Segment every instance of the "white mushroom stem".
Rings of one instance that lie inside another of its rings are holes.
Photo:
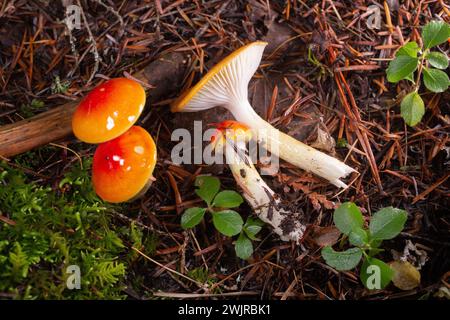
[[[173,111],[192,112],[208,109],[217,106],[222,106],[228,109],[234,116],[236,120],[245,124],[252,129],[254,136],[273,154],[303,169],[311,172],[327,180],[338,187],[348,187],[345,183],[340,180],[355,170],[339,160],[315,149],[279,131],[260,117],[254,110],[248,101],[248,83],[259,66],[266,43],[258,41],[243,47],[236,51],[217,65],[188,93],[179,98],[173,107]]]
[[[257,170],[252,163],[247,151],[245,141],[231,140],[227,138],[225,145],[225,151],[226,161],[229,166],[236,181],[243,191],[243,196],[251,206],[258,217],[266,223],[272,226],[275,233],[278,234],[283,241],[294,241],[298,242],[302,237],[306,227],[300,221],[300,214],[284,209],[279,198],[262,179]]]
[[[340,180],[355,170],[339,160],[313,148],[280,131],[272,126],[258,115],[246,99],[233,104],[229,104],[227,107],[233,114],[237,121],[243,123],[252,129],[252,135],[269,151],[273,154],[296,166],[313,173],[327,180],[336,186],[346,188],[346,184]]]

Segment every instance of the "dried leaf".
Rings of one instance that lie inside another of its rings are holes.
[[[294,178],[291,176],[284,174],[279,174],[280,181],[285,185],[284,192],[289,192],[287,185],[295,190],[303,192],[308,198],[313,206],[315,210],[319,211],[323,207],[327,209],[333,209],[336,207],[335,203],[327,199],[326,196],[313,191],[305,184],[301,182],[316,182],[317,180],[313,177],[306,177]]]
[[[450,289],[444,286],[441,286],[438,290],[434,295],[435,297],[440,298],[444,298],[448,300],[450,300]]]
[[[327,209],[333,209],[335,208],[335,204],[331,201],[327,199],[325,195],[319,194],[315,192],[312,192],[308,194],[307,195],[311,202],[313,206],[316,210],[320,210],[322,205]]]
[[[420,281],[421,277],[420,272],[410,263],[406,261],[394,261],[390,263],[390,268],[394,271],[394,275],[392,281],[394,285],[398,288],[402,290],[410,290],[415,288],[420,285]]]
[[[409,240],[408,239],[402,253],[400,253],[394,250],[392,250],[392,252],[394,260],[406,261],[410,263],[419,270],[423,267],[428,260],[428,256],[426,251],[422,250],[419,250],[414,243]]]
[[[311,145],[312,147],[329,152],[334,152],[334,149],[336,144],[334,139],[329,133],[325,131],[318,127],[317,132],[317,139]]]
[[[335,244],[338,240],[341,234],[341,233],[337,228],[333,226],[323,227],[318,226],[314,226],[311,237],[314,242],[319,246],[331,246]]]

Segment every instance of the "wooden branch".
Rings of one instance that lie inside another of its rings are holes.
[[[30,118],[11,124],[0,127],[0,156],[5,157],[10,157],[49,143],[60,140],[72,134],[71,119],[79,101],[73,101],[65,104]],[[165,95],[178,89],[178,84],[180,84],[185,73],[186,65],[186,56],[180,53],[169,53],[151,63],[142,70],[134,74],[133,77],[155,87],[148,90],[147,100],[150,104]]]

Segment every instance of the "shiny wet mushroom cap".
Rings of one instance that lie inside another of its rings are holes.
[[[89,143],[101,143],[115,138],[127,131],[137,120],[144,108],[146,99],[145,91],[139,83],[133,80],[125,78],[116,78],[109,80],[93,89],[79,104],[72,118],[72,128],[75,135],[79,140]]]
[[[92,178],[95,191],[99,197],[108,202],[117,203],[132,200],[138,197],[144,193],[150,185],[153,179],[152,175],[157,159],[157,151],[155,143],[150,134],[145,130],[138,126],[133,126],[128,131],[116,138],[101,144],[96,149],[93,160],[92,173]]]

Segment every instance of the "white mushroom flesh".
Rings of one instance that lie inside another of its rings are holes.
[[[237,121],[245,124],[252,129],[254,135],[263,146],[273,154],[296,166],[313,173],[327,180],[338,187],[348,187],[341,179],[356,171],[341,161],[309,146],[282,132],[272,126],[259,116],[248,102],[248,83],[258,67],[266,44],[262,42],[256,42],[231,60],[218,71],[189,101],[181,111],[186,112],[200,111],[217,106],[223,106],[231,112]]]
[[[244,198],[251,206],[258,217],[266,223],[272,226],[275,233],[278,234],[283,241],[292,241],[299,242],[303,235],[306,227],[300,222],[301,214],[292,212],[283,205],[278,196],[264,181],[253,164],[248,154],[246,147],[246,142],[239,139],[231,139],[227,137],[224,145],[226,161],[229,166],[236,181],[242,190]],[[218,144],[215,151],[219,152],[223,145]]]

